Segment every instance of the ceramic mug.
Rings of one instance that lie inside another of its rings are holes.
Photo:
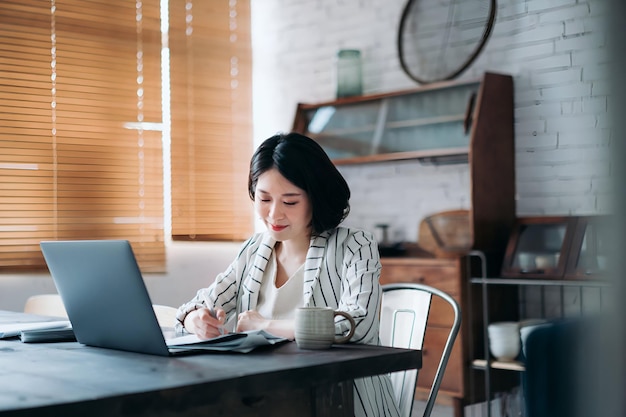
[[[354,320],[348,313],[341,311],[336,311],[328,307],[301,307],[296,309],[295,318],[295,340],[299,348],[304,349],[328,349],[333,343],[337,344],[346,342],[353,336],[355,329],[355,324]],[[350,323],[350,330],[347,335],[340,337],[335,337],[335,325],[334,318],[339,315],[345,317]]]

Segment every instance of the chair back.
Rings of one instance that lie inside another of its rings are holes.
[[[601,413],[595,406],[607,406],[597,394],[598,383],[603,379],[599,371],[615,358],[602,348],[603,334],[609,328],[603,328],[599,317],[574,317],[551,321],[531,331],[526,340],[525,347],[525,371],[522,376],[525,412],[526,417],[570,417],[596,415],[606,415],[611,413]],[[624,354],[615,352],[620,356]]]
[[[176,318],[177,308],[165,305],[153,304],[152,306],[154,310],[156,316],[160,327],[174,327],[176,322]]]
[[[62,300],[59,294],[40,294],[29,297],[26,302],[24,308],[25,313],[64,318],[69,318]],[[174,327],[176,318],[177,308],[165,305],[153,304],[153,308],[158,321],[161,327]]]
[[[57,317],[64,318],[69,318],[62,300],[59,294],[40,294],[38,295],[33,295],[27,299],[24,308],[24,313]]]
[[[446,343],[444,347],[425,407],[423,416],[427,417],[431,414],[452,348],[459,331],[461,322],[460,308],[457,302],[448,294],[438,289],[422,284],[400,283],[382,285],[383,294],[382,298],[380,324],[380,338],[383,345],[387,346],[422,350],[431,305],[434,295],[449,304],[455,314]],[[413,405],[418,374],[418,370],[408,370],[391,374],[393,389],[402,417],[410,417]]]

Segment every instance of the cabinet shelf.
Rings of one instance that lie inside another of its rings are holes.
[[[493,369],[499,369],[504,370],[517,371],[521,372],[525,371],[525,367],[523,363],[518,361],[490,361],[489,366]],[[472,366],[476,369],[482,370],[486,370],[488,366],[487,360],[483,359],[476,359],[472,361]]]
[[[598,276],[591,276],[586,279],[582,279],[578,276],[571,280],[564,272],[563,261],[560,269],[555,268],[542,275],[535,273],[525,277],[519,270],[516,275],[500,277],[489,277],[485,269],[486,255],[479,251],[473,251],[470,255],[478,258],[481,262],[481,271],[468,269],[469,285],[480,286],[480,296],[475,299],[480,302],[482,330],[480,335],[472,334],[473,338],[479,336],[483,344],[482,348],[473,352],[470,358],[471,369],[484,376],[484,388],[488,404],[492,401],[494,392],[510,389],[515,384],[519,384],[523,375],[515,373],[522,373],[526,371],[525,363],[518,361],[503,361],[493,360],[489,347],[488,327],[490,322],[514,320],[518,321],[536,316],[524,314],[521,301],[517,301],[521,294],[534,293],[540,297],[541,318],[558,317],[553,315],[545,315],[546,304],[553,301],[560,310],[560,318],[566,317],[564,306],[564,292],[575,293],[580,315],[592,310],[583,308],[583,298],[595,294],[601,307],[604,293],[612,284]],[[510,290],[512,296],[506,304],[516,303],[518,310],[517,315],[502,315],[502,299],[493,293],[500,290]],[[510,266],[513,251],[507,250],[507,257]],[[562,256],[568,257],[570,247],[569,243]],[[550,293],[559,297],[546,298],[545,293]],[[491,417],[491,407],[487,406],[487,417]],[[494,370],[503,370],[512,372],[498,372]],[[538,292],[533,287],[540,287]],[[504,272],[512,270],[504,268]],[[514,232],[512,239],[516,237]],[[568,314],[572,314],[571,308]]]
[[[532,279],[510,278],[487,278],[475,277],[470,279],[471,284],[500,285],[510,285],[533,286],[564,286],[587,287],[601,287],[608,286],[611,285],[607,282],[599,280],[588,281],[580,280],[548,280]]]
[[[348,158],[333,159],[334,165],[344,165],[351,164],[402,160],[415,159],[419,160],[425,163],[430,163],[434,165],[441,163],[459,163],[468,161],[469,148],[465,147],[454,147],[456,148],[402,152],[382,154],[377,154]],[[315,139],[320,142],[319,138]]]

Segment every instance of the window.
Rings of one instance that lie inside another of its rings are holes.
[[[252,205],[247,193],[247,178],[252,150],[252,134],[250,10],[249,1],[196,1],[170,0],[170,21],[169,42],[171,53],[171,66],[170,70],[172,130],[172,237],[179,240],[235,240],[247,238],[253,228]]]
[[[163,154],[161,84],[161,55],[162,43],[159,1],[95,0],[88,3],[78,0],[5,0],[0,3],[0,189],[0,270],[45,268],[38,243],[42,240],[80,239],[129,239],[143,271],[160,271],[165,265]],[[232,169],[217,176],[221,187],[233,191],[231,176],[240,180],[239,163],[225,160],[228,151],[202,153],[195,149],[211,149],[222,140],[234,146],[251,142],[249,116],[245,113],[233,116],[240,108],[232,107],[230,115],[197,105],[198,98],[215,91],[199,88],[206,82],[219,82],[223,80],[206,72],[208,67],[184,69],[180,64],[186,62],[206,62],[219,74],[223,68],[218,62],[228,56],[227,71],[232,81],[245,80],[231,75],[236,68],[228,52],[203,47],[211,43],[201,37],[222,36],[221,32],[210,28],[214,19],[225,19],[227,31],[232,23],[232,15],[243,9],[243,26],[249,26],[249,2],[173,2],[169,7],[175,22],[181,10],[194,11],[194,32],[176,33],[184,28],[175,23],[170,30],[172,57],[172,157],[172,183],[176,191],[180,170],[189,172],[202,165],[213,166],[212,157],[218,157],[220,169]],[[172,194],[173,206],[201,214],[183,232],[189,235],[212,235],[205,230],[193,229],[202,222],[205,188],[196,186],[181,196]],[[223,122],[219,127],[209,126],[209,136],[196,121],[213,119]],[[186,146],[188,163],[180,152],[180,140],[191,137],[195,147]],[[239,70],[245,74],[249,69],[249,61],[242,55]],[[178,52],[173,48],[191,43],[200,46]],[[227,193],[218,193],[222,204],[232,204]],[[181,96],[189,106],[183,109],[176,107]],[[180,86],[193,96],[177,95]],[[237,89],[226,89],[229,96],[237,97]],[[178,78],[183,71],[192,74],[190,79]],[[224,234],[224,238],[239,239],[232,228],[231,235]],[[194,201],[188,193],[204,196]],[[240,157],[250,158],[244,147]],[[241,122],[236,128],[228,127],[234,121]],[[201,179],[208,174],[199,170]],[[245,186],[239,187],[246,198]],[[185,213],[180,218],[192,218]],[[188,198],[183,204],[176,202]]]

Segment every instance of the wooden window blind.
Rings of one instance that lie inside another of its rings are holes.
[[[45,268],[39,247],[40,240],[81,239],[129,239],[144,271],[162,270],[164,265],[163,218],[163,169],[161,132],[144,128],[142,123],[161,124],[161,84],[160,61],[161,43],[159,1],[97,0],[2,0],[0,7],[0,269]]]
[[[171,106],[172,237],[179,240],[241,240],[247,238],[253,229],[252,205],[247,193],[247,179],[252,148],[250,5],[249,0],[211,1],[170,0],[169,46],[171,51],[170,66]]]

